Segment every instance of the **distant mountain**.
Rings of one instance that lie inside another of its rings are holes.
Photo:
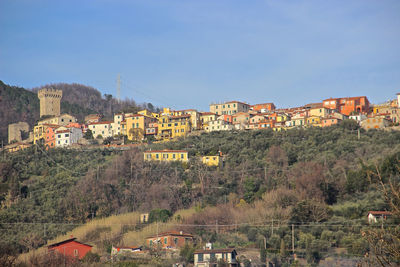
[[[39,119],[40,113],[40,102],[37,96],[37,91],[43,88],[49,88],[60,89],[64,92],[61,102],[61,113],[68,113],[75,116],[79,121],[83,121],[84,117],[89,114],[96,113],[102,114],[107,118],[112,118],[113,113],[122,111],[129,112],[136,112],[140,107],[132,100],[117,101],[110,95],[105,94],[103,98],[101,93],[95,88],[79,84],[73,84],[59,83],[46,85],[29,90],[19,87],[7,85],[0,80],[0,139],[6,144],[8,140],[8,125],[12,123],[23,121],[28,123],[32,128]]]

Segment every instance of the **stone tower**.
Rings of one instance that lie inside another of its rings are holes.
[[[50,89],[45,88],[38,91],[38,97],[40,100],[40,117],[48,115],[53,116],[59,116],[60,114],[60,104],[62,96],[62,90]]]

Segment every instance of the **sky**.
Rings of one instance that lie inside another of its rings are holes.
[[[400,0],[318,0],[314,1],[276,0],[81,0],[0,0],[0,79],[7,84],[30,88],[56,82],[79,83],[94,87],[103,93],[116,95],[117,75],[121,75],[121,98],[131,98],[138,102],[150,102],[157,106],[167,106],[177,109],[195,108],[206,112],[210,103],[238,100],[252,104],[272,102],[279,108],[299,106],[332,97],[360,96],[366,95],[372,103],[379,103],[395,98],[400,89]]]

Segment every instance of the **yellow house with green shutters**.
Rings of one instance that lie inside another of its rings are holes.
[[[190,132],[191,128],[191,116],[188,114],[184,115],[178,116],[170,116],[166,115],[162,116],[158,119],[158,130],[157,139],[166,140],[174,139],[175,138],[185,136]]]
[[[144,160],[147,161],[178,161],[187,162],[188,160],[188,151],[182,150],[156,150],[152,151],[145,151],[144,154]]]
[[[147,116],[140,114],[135,114],[135,115],[128,117],[127,116],[125,120],[126,122],[126,134],[128,138],[128,140],[132,140],[139,141],[137,140],[143,139],[146,132],[146,128],[148,128],[151,123],[157,122],[157,119],[152,117]]]

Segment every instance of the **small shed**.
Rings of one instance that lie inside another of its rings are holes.
[[[368,214],[367,219],[368,217],[368,223],[377,223],[378,221],[385,220],[392,215],[392,213],[387,211],[369,211]]]

